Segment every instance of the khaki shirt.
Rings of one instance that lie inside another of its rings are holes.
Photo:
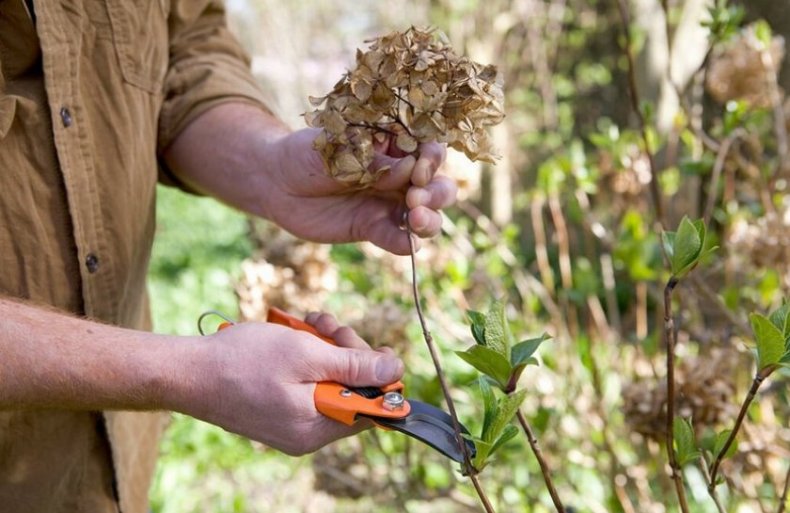
[[[208,0],[0,0],[0,294],[37,302],[125,327],[149,329],[145,282],[154,230],[155,187],[158,179],[169,176],[157,157],[192,119],[218,103],[234,100],[262,104],[262,94],[249,73],[247,57],[227,31],[222,4]],[[164,422],[162,413],[50,411],[0,411],[0,512],[106,512],[143,513],[148,511],[148,490]]]

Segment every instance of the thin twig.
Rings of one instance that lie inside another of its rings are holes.
[[[778,506],[777,513],[784,513],[788,496],[790,489],[790,465],[785,478],[785,482],[782,495],[781,495]]]
[[[552,480],[550,470],[544,458],[537,439],[534,434],[520,408],[517,412],[517,417],[523,429],[532,451],[538,462],[547,488],[549,492],[555,507],[559,513],[565,513],[565,509],[560,499]]]
[[[508,246],[502,242],[502,234],[498,227],[474,205],[468,202],[458,204],[462,210],[475,220],[477,226],[486,233],[491,241],[495,243],[495,248],[498,255],[509,268],[516,288],[520,297],[523,306],[529,297],[536,296],[549,314],[557,331],[556,339],[569,340],[569,336],[562,320],[562,314],[559,307],[552,296],[555,287],[549,288],[529,272],[525,271],[518,258]],[[454,229],[452,221],[447,219],[443,226],[447,226],[448,231]]]
[[[381,126],[368,123],[348,123],[348,126],[352,127],[356,127],[368,129],[377,132],[385,133],[391,136],[397,136],[398,134],[388,129]]]
[[[471,463],[467,446],[461,432],[460,423],[458,419],[454,404],[444,372],[442,368],[438,353],[424,317],[419,296],[414,243],[410,224],[406,214],[405,221],[406,232],[409,242],[410,256],[412,271],[412,288],[416,310],[420,323],[425,341],[431,356],[452,421],[454,433],[464,458],[464,470],[469,477],[487,513],[496,513],[485,492],[482,488],[476,475],[476,471]]]
[[[777,164],[772,176],[769,178],[769,192],[773,195],[776,181],[787,171],[788,147],[788,136],[781,90],[778,84],[777,67],[769,46],[760,52],[761,59],[765,72],[766,83],[770,98],[773,113],[774,131],[777,147]]]
[[[620,505],[625,513],[636,513],[634,506],[625,488],[625,484],[627,481],[627,477],[623,474],[616,476],[614,489]],[[620,481],[626,481],[623,483]],[[621,478],[623,479],[616,479]]]
[[[674,449],[674,432],[673,428],[674,418],[675,386],[674,372],[675,330],[671,304],[673,291],[678,282],[677,278],[672,276],[664,289],[664,327],[666,342],[667,392],[666,442],[666,447],[673,480],[682,513],[689,513],[682,476],[681,469],[677,461]]]
[[[708,491],[711,498],[716,506],[719,513],[727,513],[726,510],[721,503],[715,488],[710,486],[711,482],[711,477],[709,472],[707,463],[703,455],[701,453],[699,457],[700,468],[706,481],[708,484]]]
[[[647,132],[647,122],[640,108],[640,101],[636,78],[636,68],[632,51],[632,40],[630,30],[630,17],[626,0],[618,0],[618,8],[623,28],[625,42],[623,50],[626,56],[628,65],[628,86],[632,109],[638,120],[640,132],[648,162],[651,175],[650,190],[654,205],[657,220],[662,227],[666,225],[664,217],[662,196],[660,188],[658,172]]]
[[[770,376],[777,366],[769,366],[759,371],[756,374],[751,387],[742,405],[732,430],[724,445],[716,456],[711,468],[710,473],[711,479],[709,484],[709,488],[715,488],[720,465],[722,461],[736,437],[740,429],[746,414],[759,388],[765,379]]]
[[[731,146],[742,134],[742,130],[740,128],[733,131],[728,137],[723,140],[718,149],[715,162],[712,171],[708,192],[706,207],[704,211],[703,219],[706,226],[709,224],[718,194],[718,183],[728,154]]]
[[[558,194],[549,194],[548,201],[549,209],[555,229],[555,234],[557,239],[558,255],[562,287],[559,297],[566,314],[570,336],[575,339],[578,335],[579,329],[578,313],[576,308],[569,298],[569,293],[573,288],[573,281],[572,266],[570,252],[570,239],[560,200]]]
[[[542,99],[543,120],[544,128],[550,131],[555,130],[558,124],[557,105],[557,96],[554,86],[553,75],[548,61],[547,42],[547,36],[539,30],[545,27],[546,23],[545,8],[543,2],[534,1],[522,3],[522,16],[525,21],[527,48],[529,52]]]
[[[543,196],[539,194],[534,197],[530,203],[530,211],[533,231],[535,238],[535,249],[537,263],[542,282],[547,291],[554,296],[555,288],[554,277],[548,254],[547,243],[547,239],[543,222],[543,208],[545,204],[545,200]]]

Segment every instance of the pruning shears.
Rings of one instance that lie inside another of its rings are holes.
[[[475,447],[472,441],[464,438],[465,448],[460,445],[456,437],[451,416],[442,410],[429,404],[404,397],[404,385],[400,380],[382,387],[351,387],[338,383],[329,381],[317,383],[314,395],[315,408],[325,416],[347,425],[351,425],[363,418],[371,419],[376,427],[401,432],[426,444],[456,462],[464,463],[464,451],[471,459],[475,454]],[[327,343],[336,345],[332,339],[319,334],[315,328],[279,309],[271,307],[267,315],[267,321],[310,333]],[[225,321],[219,325],[218,330],[233,326],[234,322],[218,312],[211,311],[203,314],[198,321],[198,329],[203,334],[201,323],[206,316],[212,314],[220,316]],[[461,432],[468,436],[468,430],[460,424]]]

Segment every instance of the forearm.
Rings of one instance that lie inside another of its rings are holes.
[[[243,211],[268,218],[266,194],[270,188],[267,184],[274,167],[279,165],[281,159],[276,155],[274,142],[290,132],[283,123],[259,107],[243,103],[225,103],[208,110],[190,123],[164,152],[164,159],[171,170],[182,180],[197,191],[212,196]]]
[[[109,326],[6,299],[0,299],[0,409],[59,408],[85,410],[120,409],[151,410],[176,408],[197,377],[186,371],[199,348],[189,345],[192,339],[159,335]]]

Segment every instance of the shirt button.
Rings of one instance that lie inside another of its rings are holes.
[[[99,259],[95,254],[91,253],[86,256],[85,264],[88,270],[91,274],[95,273],[99,267]]]
[[[67,128],[72,125],[73,119],[69,109],[66,107],[62,107],[60,110],[60,114],[63,126]]]

